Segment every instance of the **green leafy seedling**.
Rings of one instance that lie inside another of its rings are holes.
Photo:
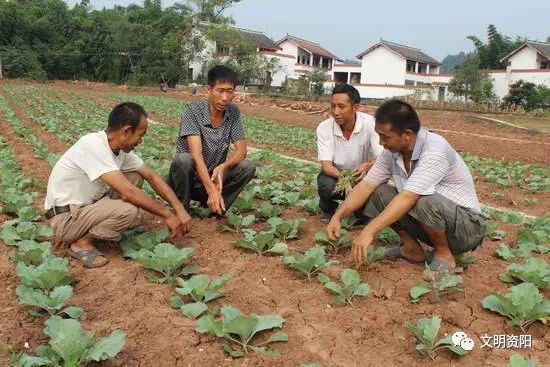
[[[419,353],[432,359],[435,359],[437,351],[441,349],[447,349],[460,356],[468,354],[469,352],[459,346],[455,346],[452,340],[452,336],[450,335],[441,339],[437,340],[441,324],[441,319],[438,315],[431,318],[424,318],[419,320],[416,325],[407,321],[404,326],[414,335],[418,342],[416,349]]]
[[[314,239],[315,242],[321,245],[328,246],[332,249],[334,253],[336,253],[345,248],[351,247],[352,243],[351,239],[348,236],[348,232],[345,230],[341,230],[340,236],[336,241],[332,241],[329,239],[325,230],[320,230],[315,234]]]
[[[83,313],[83,309],[76,307],[68,307],[62,310],[66,303],[73,294],[73,287],[69,285],[60,286],[53,288],[50,292],[46,292],[40,289],[36,289],[22,284],[16,288],[16,293],[21,304],[45,311],[51,315],[55,315],[63,312],[73,318],[78,319]],[[38,315],[38,314],[39,313],[32,313]]]
[[[387,227],[383,229],[378,233],[377,238],[383,242],[387,245],[392,246],[396,246],[400,245],[401,241],[399,234],[389,227]]]
[[[196,266],[191,265],[181,268],[187,261],[189,257],[195,250],[192,248],[178,248],[171,244],[165,243],[160,243],[151,250],[143,249],[130,254],[131,258],[145,267],[156,271],[162,274],[162,277],[148,274],[147,279],[152,282],[159,283],[174,283],[178,276],[185,276],[195,273],[197,270]]]
[[[194,275],[188,281],[178,280],[179,287],[176,288],[176,292],[181,295],[191,299],[194,302],[185,303],[181,297],[177,296],[172,296],[169,301],[172,306],[181,310],[182,314],[187,317],[191,317],[196,318],[208,310],[207,303],[224,296],[219,290],[227,281],[231,279],[231,275],[226,274],[214,280],[210,279],[207,275]]]
[[[296,239],[299,237],[299,233],[300,225],[306,221],[304,218],[295,218],[291,220],[284,220],[279,217],[275,217],[268,219],[267,223],[270,227],[270,231],[272,231],[276,236],[280,238],[284,241],[291,239]]]
[[[339,305],[347,304],[352,305],[352,299],[357,296],[366,297],[370,291],[370,286],[366,283],[362,283],[358,272],[353,269],[344,269],[341,273],[342,286],[324,274],[319,274],[318,277],[319,281],[324,284],[325,287],[337,295],[334,304]]]
[[[458,286],[463,283],[463,278],[458,275],[453,275],[447,274],[440,278],[435,276],[432,272],[426,272],[430,277],[430,282],[422,281],[410,289],[409,295],[412,303],[418,303],[422,297],[429,293],[432,293],[432,303],[440,303],[442,295],[451,294],[461,292],[464,290]]]
[[[209,313],[198,319],[195,330],[200,333],[206,333],[228,340],[223,345],[224,350],[233,358],[241,357],[247,354],[251,351],[265,353],[271,355],[278,355],[278,351],[266,349],[266,346],[271,343],[288,341],[288,336],[283,332],[278,331],[271,335],[266,341],[256,344],[252,344],[253,338],[260,332],[283,327],[284,319],[278,315],[272,315],[262,316],[254,314],[247,315],[242,313],[237,309],[229,306],[221,307],[221,317],[216,317],[215,314]]]
[[[525,329],[534,322],[539,321],[545,323],[550,321],[550,301],[545,299],[534,284],[530,283],[523,283],[510,288],[508,293],[504,296],[494,293],[484,299],[482,302],[484,308],[497,313],[508,318],[510,326],[515,326],[520,327],[525,333]]]
[[[22,284],[32,288],[40,289],[47,293],[51,292],[56,287],[71,284],[73,280],[70,275],[67,259],[56,257],[50,257],[38,265],[28,265],[23,262],[18,262],[16,269],[17,275],[22,278]]]
[[[297,203],[302,209],[309,213],[313,215],[317,215],[319,212],[319,198],[316,198],[312,199],[307,199],[301,200]]]
[[[231,231],[237,233],[244,227],[251,225],[255,220],[255,215],[248,215],[243,217],[242,215],[231,213],[233,212],[228,212],[226,215],[229,226],[224,226],[222,230],[225,231]]]
[[[504,282],[511,282],[511,283],[519,281],[528,282],[533,284],[541,289],[549,287],[550,283],[550,265],[543,258],[529,258],[525,264],[512,264],[507,267],[507,272],[500,275],[499,279]]]
[[[11,253],[9,256],[13,261],[26,263],[24,264],[29,265],[33,265],[38,266],[48,258],[53,256],[51,253],[51,242],[37,242],[33,240],[24,240],[17,244],[19,250],[15,253]]]
[[[515,354],[510,357],[508,367],[536,367],[535,363],[522,357],[522,356],[518,354]]]
[[[307,250],[304,254],[296,256],[288,256],[283,259],[284,263],[290,268],[294,270],[299,271],[305,274],[309,280],[311,276],[319,272],[323,269],[338,263],[338,261],[334,260],[327,261],[325,257],[325,251],[323,247],[314,247]]]
[[[121,351],[126,342],[126,337],[124,332],[120,330],[113,331],[109,336],[102,338],[94,344],[93,337],[86,332],[78,321],[73,319],[63,319],[58,316],[52,316],[45,324],[44,334],[50,338],[49,346],[41,346],[36,349],[37,356],[31,356],[24,354],[19,357],[18,366],[57,366],[74,367],[85,366],[92,362],[98,362],[113,358]]]
[[[31,222],[24,222],[17,220],[11,220],[4,223],[0,235],[0,237],[6,245],[16,246],[18,242],[25,240],[36,240],[53,236],[52,228],[48,225],[41,225]]]
[[[256,210],[256,214],[257,214],[259,218],[266,220],[270,218],[276,217],[280,215],[282,211],[280,207],[272,205],[273,204],[267,203],[262,203]]]
[[[271,199],[271,203],[276,205],[287,206],[296,206],[299,201],[301,196],[300,192],[286,192],[279,195],[275,196]]]
[[[121,246],[123,253],[125,257],[131,257],[132,254],[142,249],[148,250],[152,250],[157,244],[165,242],[169,235],[169,231],[166,227],[160,230],[155,232],[147,232],[139,234],[132,233],[128,234],[125,233],[123,240],[121,242]]]
[[[288,253],[288,247],[285,243],[278,241],[274,233],[269,231],[265,232],[255,233],[249,232],[250,234],[245,234],[245,238],[233,243],[233,247],[247,249],[255,252],[260,255],[269,254],[273,254],[280,255]]]

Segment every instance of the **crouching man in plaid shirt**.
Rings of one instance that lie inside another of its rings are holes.
[[[390,100],[379,107],[375,115],[375,128],[384,150],[366,176],[352,191],[327,225],[327,236],[333,241],[339,236],[342,219],[364,206],[363,214],[372,219],[353,243],[352,252],[355,263],[360,264],[366,256],[368,247],[384,227],[391,226],[400,236],[402,245],[388,248],[384,257],[392,260],[403,258],[412,262],[425,262],[425,252],[419,241],[433,248],[435,255],[428,267],[438,275],[457,271],[454,256],[474,249],[482,243],[485,227],[472,177],[465,163],[459,155],[443,137],[421,128],[419,118],[412,106],[399,100]],[[395,186],[387,184],[391,178]]]

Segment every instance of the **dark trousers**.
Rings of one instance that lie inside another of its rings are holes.
[[[409,213],[390,226],[397,231],[405,231],[415,238],[432,247],[430,240],[420,224],[433,228],[439,231],[445,231],[451,252],[456,255],[475,249],[482,243],[485,232],[485,223],[482,215],[474,210],[460,206],[438,193],[431,195],[421,196]],[[371,218],[378,216],[389,204],[398,193],[396,188],[387,184],[382,184],[372,194],[364,208],[364,215]]]
[[[323,214],[328,215],[333,215],[338,207],[338,203],[337,200],[344,200],[345,198],[344,193],[340,193],[334,194],[333,192],[337,183],[337,179],[334,178],[327,175],[322,172],[321,171],[317,177],[317,184],[319,199],[319,206]]]
[[[199,201],[201,205],[206,206],[208,195],[204,186],[196,174],[194,158],[188,153],[176,153],[172,162],[169,173],[166,179],[167,184],[172,188],[186,209],[189,209],[189,204],[190,200]],[[247,160],[243,160],[236,166],[231,169],[224,172],[222,194],[226,210],[228,210],[236,198],[246,185],[255,176],[255,165],[251,162]]]
[[[327,175],[322,172],[321,171],[317,177],[317,183],[319,199],[319,206],[323,214],[327,216],[332,216],[335,212],[339,204],[338,204],[337,200],[345,200],[345,195],[343,192],[334,194],[333,192],[337,183],[337,179],[334,178]],[[363,215],[363,207],[354,213],[355,217],[360,220],[362,224],[366,224],[368,222],[368,218]]]

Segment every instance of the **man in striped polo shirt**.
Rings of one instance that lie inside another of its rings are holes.
[[[429,265],[431,270],[439,274],[452,272],[456,266],[453,255],[471,251],[481,244],[485,232],[484,223],[471,174],[460,156],[443,137],[421,128],[417,112],[408,104],[398,100],[390,100],[379,107],[375,115],[375,128],[385,149],[362,181],[353,190],[333,217],[327,228],[329,238],[334,239],[339,236],[341,219],[363,207],[363,213],[372,219],[353,243],[352,252],[355,263],[360,264],[366,256],[368,247],[383,228],[390,226],[397,231],[401,238],[402,245],[388,248],[385,256],[390,259],[403,258],[413,262],[425,262],[425,252],[419,241],[433,248],[435,253],[434,259]],[[391,178],[396,186],[387,185]]]
[[[352,170],[358,180],[362,179],[374,162],[373,158],[379,155],[383,149],[379,142],[379,138],[374,129],[374,117],[365,113],[359,112],[360,104],[360,95],[356,88],[347,84],[337,84],[333,90],[331,100],[331,118],[321,122],[317,129],[318,159],[321,163],[321,171],[317,177],[318,191],[320,200],[319,204],[321,211],[321,222],[328,223],[338,206],[337,200],[342,200],[346,197],[344,192],[334,193],[336,185],[343,177],[342,170]],[[358,219],[363,219],[362,213],[357,212]]]
[[[189,200],[195,200],[208,207],[216,214],[220,216],[229,208],[238,195],[255,174],[255,165],[246,159],[247,151],[244,128],[239,108],[232,101],[235,95],[235,88],[237,84],[237,74],[226,66],[218,65],[209,70],[207,90],[209,96],[208,100],[192,103],[187,106],[183,114],[177,144],[177,150],[170,168],[167,181],[185,207],[189,208]],[[236,150],[228,156],[229,147],[232,143]]]

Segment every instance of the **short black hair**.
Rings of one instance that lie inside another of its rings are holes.
[[[142,106],[136,103],[130,102],[123,102],[114,107],[112,111],[110,112],[108,120],[108,126],[107,131],[111,132],[116,131],[123,127],[129,124],[134,132],[137,128],[142,118],[143,117],[147,117],[147,113]]]
[[[216,85],[216,83],[221,82],[228,82],[236,86],[238,82],[238,77],[236,72],[230,68],[224,65],[216,65],[209,70],[207,76],[207,81],[208,85],[212,87]]]
[[[332,95],[339,94],[347,94],[350,100],[353,105],[358,104],[360,104],[361,100],[360,94],[358,90],[354,87],[351,85],[343,83],[339,83],[341,84],[336,84],[332,91]]]
[[[396,99],[392,99],[383,103],[377,110],[375,114],[375,123],[390,123],[394,131],[401,133],[408,129],[412,130],[416,135],[420,128],[420,120],[414,108],[409,104],[403,101]]]

